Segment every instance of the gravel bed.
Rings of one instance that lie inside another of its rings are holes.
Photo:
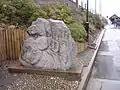
[[[6,89],[7,87],[7,86],[14,82],[16,79],[20,77],[20,74],[12,74],[8,72],[8,67],[11,63],[15,63],[15,61],[3,61],[5,62],[0,62],[0,90],[8,90]]]
[[[72,80],[71,81],[67,79],[60,77],[55,77],[47,76],[32,74],[12,74],[8,72],[8,68],[9,64],[17,63],[14,61],[6,61],[1,63],[0,64],[0,90],[77,90],[77,89],[79,85],[80,81]],[[83,65],[85,65],[83,66],[88,65],[89,62],[92,57],[92,56],[94,52],[94,50],[90,49],[86,49],[88,50],[84,51],[77,56],[77,60],[73,63],[75,64],[75,62],[77,66]]]
[[[0,79],[0,90],[76,90],[79,84],[79,81],[70,80],[60,77],[45,76],[41,75],[31,74],[12,74],[8,72],[8,68],[9,64],[14,63],[16,62],[13,61],[4,61],[6,62],[2,62],[0,66],[0,73],[1,71],[0,76],[1,76]]]
[[[79,83],[78,81],[69,81],[59,77],[52,77],[48,76],[36,75],[35,74],[33,75],[23,74],[20,78],[16,80],[13,84],[7,87],[8,89],[9,90],[76,90],[77,87]]]

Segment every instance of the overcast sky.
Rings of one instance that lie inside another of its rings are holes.
[[[105,16],[110,16],[114,14],[118,14],[116,15],[120,16],[120,0],[100,0],[96,0],[97,2],[97,12],[100,13],[100,11],[104,17]],[[89,7],[90,9],[95,10],[95,0],[90,0],[89,1]],[[83,1],[85,3],[87,0],[79,0],[79,5],[81,1]],[[100,1],[101,1],[101,12],[100,10]]]

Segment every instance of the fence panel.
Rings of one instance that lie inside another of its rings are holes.
[[[3,60],[9,60],[18,59],[20,54],[21,47],[26,36],[26,32],[25,29],[7,29],[9,28],[1,30],[0,31],[0,61]]]

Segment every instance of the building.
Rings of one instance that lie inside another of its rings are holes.
[[[113,15],[109,18],[112,23],[112,24],[116,23],[117,20],[120,19],[120,17],[115,14]]]

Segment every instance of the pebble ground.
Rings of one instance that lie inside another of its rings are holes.
[[[1,63],[0,64],[0,90],[77,90],[77,89],[79,85],[80,81],[74,80],[70,80],[60,77],[44,76],[44,75],[28,74],[12,74],[8,72],[8,65],[12,63],[15,63],[15,61],[5,61]],[[86,64],[87,66],[89,62],[92,57],[92,55],[94,52],[95,51],[91,49],[87,49],[87,50],[83,52],[77,56],[77,62],[75,63],[79,64],[78,63],[82,64],[81,63],[85,66]]]

